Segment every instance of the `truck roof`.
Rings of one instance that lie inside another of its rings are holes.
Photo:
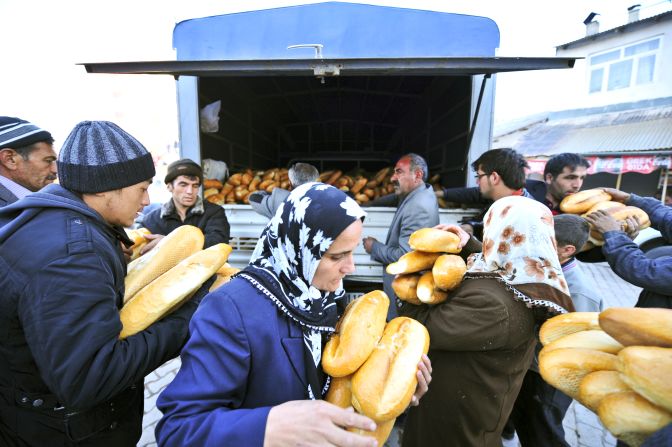
[[[354,58],[487,57],[493,57],[500,40],[499,29],[493,20],[483,17],[414,9],[336,2],[319,3],[252,11],[186,20],[176,24],[173,35],[173,46],[176,50],[178,60],[207,60],[304,59],[313,57],[313,48],[287,50],[287,46],[301,44],[323,44],[322,56],[329,59]]]

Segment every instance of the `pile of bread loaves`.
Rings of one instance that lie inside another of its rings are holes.
[[[129,263],[125,280],[125,289],[124,304],[120,312],[120,317],[123,327],[120,335],[122,339],[143,330],[177,308],[187,300],[212,276],[217,273],[217,278],[211,289],[212,290],[228,280],[237,270],[230,267],[226,262],[232,250],[228,244],[221,243],[203,250],[204,236],[199,228],[189,225],[183,225],[173,231],[159,242],[151,251]],[[146,243],[138,239],[135,245],[141,245]],[[134,252],[138,248],[134,245]]]
[[[206,179],[203,186],[204,191],[203,195],[206,200],[219,205],[230,204],[249,204],[249,195],[253,192],[262,190],[270,193],[277,187],[289,190],[288,168],[274,168],[263,171],[249,169],[232,175],[223,183],[215,179]],[[320,174],[318,181],[331,185],[351,194],[358,203],[362,204],[394,192],[394,187],[391,181],[392,167],[384,167],[374,174],[369,174],[360,170],[350,173],[345,173],[341,170],[329,170]],[[428,181],[438,190],[439,175],[435,175]]]
[[[626,220],[629,217],[636,217],[639,223],[640,230],[650,227],[650,222],[649,217],[644,211],[637,207],[631,206],[627,206],[620,202],[612,201],[612,196],[600,188],[596,188],[578,192],[565,197],[559,205],[561,210],[566,213],[577,214],[585,216],[599,210],[603,210],[612,215],[616,220],[621,222],[623,230],[628,230]],[[600,246],[604,245],[604,240],[601,234],[591,229],[589,241],[593,246]]]
[[[336,330],[325,346],[322,357],[323,370],[333,378],[326,397],[327,401],[343,408],[353,406],[356,411],[373,419],[378,426],[375,432],[351,429],[358,433],[376,438],[379,446],[383,445],[391,432],[395,420],[409,405],[417,385],[416,371],[423,355],[429,351],[429,335],[424,325],[410,318],[398,317],[385,324],[390,301],[383,291],[373,291],[356,299],[350,303],[336,326]]]
[[[548,320],[541,328],[539,336],[544,346],[539,355],[540,373],[545,381],[598,414],[602,423],[612,434],[632,447],[640,446],[648,436],[672,422],[672,310],[648,308],[611,308],[601,312],[576,312],[557,316]]]
[[[396,262],[388,265],[386,269],[387,273],[396,275],[392,283],[392,288],[399,299],[414,304],[437,304],[446,300],[449,292],[460,284],[466,271],[466,265],[463,259],[455,254],[461,251],[459,237],[453,233],[433,228],[423,228],[413,233],[409,239],[409,245],[414,250],[405,254]]]

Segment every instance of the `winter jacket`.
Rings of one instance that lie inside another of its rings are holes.
[[[170,232],[183,225],[192,225],[198,227],[203,231],[205,238],[204,248],[210,247],[219,243],[228,243],[230,236],[230,227],[223,208],[222,207],[203,200],[199,198],[196,204],[189,209],[183,222],[176,210],[172,199],[164,204],[159,208],[152,210],[141,219],[140,226],[148,229],[154,234],[168,235]]]
[[[406,420],[403,441],[403,447],[440,447],[451,446],[468,447],[472,446],[493,447],[502,445],[501,434],[515,401],[533,356],[536,342],[534,314],[524,303],[515,300],[512,292],[494,278],[464,280],[445,302],[434,306],[403,303],[399,314],[415,318],[426,326],[430,336],[429,358],[432,362],[432,383],[416,408],[412,406]]]
[[[156,427],[156,436],[159,446],[232,446],[263,447],[268,414],[271,407],[289,401],[307,399],[308,381],[305,374],[303,333],[299,324],[285,316],[271,300],[243,278],[235,278],[206,297],[191,323],[191,337],[181,355],[182,365],[176,377],[160,395],[156,405],[164,415]]]
[[[188,335],[188,322],[196,307],[196,302],[188,302],[178,310],[141,332],[120,341],[118,337],[122,327],[119,315],[123,297],[126,267],[119,241],[130,242],[121,228],[112,227],[76,195],[58,185],[49,186],[0,210],[0,421],[0,444],[45,446],[58,445],[134,446],[141,435],[144,377],[166,361],[177,355]]]
[[[630,283],[643,288],[636,306],[641,307],[657,307],[672,308],[672,256],[662,256],[655,259],[648,258],[630,238],[622,231],[609,231],[604,233],[604,243],[602,250],[609,264],[617,275]],[[653,228],[661,232],[662,236],[668,243],[672,243],[672,207],[665,206],[655,199],[642,197],[632,194],[627,204],[641,208],[648,214]]]
[[[438,204],[431,186],[424,184],[412,191],[399,202],[400,196],[393,194],[382,197],[376,201],[369,203],[375,206],[398,206],[394,215],[388,231],[385,243],[378,241],[373,243],[370,256],[372,260],[382,263],[385,267],[389,264],[397,261],[401,256],[410,251],[409,238],[412,233],[421,228],[432,227],[439,224]],[[393,318],[397,314],[395,304],[396,296],[392,287],[394,276],[384,271],[383,276],[384,290],[390,299],[392,304],[388,311],[388,318]]]

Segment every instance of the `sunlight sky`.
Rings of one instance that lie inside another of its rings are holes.
[[[175,59],[171,34],[175,23],[190,18],[313,2],[309,1],[249,0],[245,1],[173,0],[117,0],[113,2],[74,0],[55,2],[47,0],[0,0],[0,20],[4,38],[0,60],[0,115],[18,116],[36,123],[54,133],[57,150],[75,123],[87,119],[104,119],[114,121],[137,137],[155,152],[178,140],[175,81],[167,76],[110,75],[90,75],[76,63],[89,62]],[[600,13],[601,31],[623,24],[627,21],[626,8],[638,2],[634,0],[566,0],[562,1],[516,0],[388,0],[360,2],[365,3],[489,16],[499,25],[501,37],[499,56],[555,56],[555,46],[585,36],[584,18],[592,11]],[[553,109],[556,99],[548,86],[557,72],[553,73],[532,72],[500,75],[497,81],[496,120],[503,121]],[[670,0],[642,0],[642,17],[650,16],[657,9],[670,10]]]

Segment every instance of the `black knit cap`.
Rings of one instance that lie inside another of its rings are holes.
[[[191,159],[180,159],[168,165],[167,169],[167,173],[164,180],[166,184],[171,183],[176,178],[181,175],[188,176],[198,177],[201,183],[203,183],[203,172],[201,167]]]
[[[11,148],[15,149],[31,145],[40,142],[53,143],[52,135],[47,131],[29,122],[16,117],[0,116],[0,149]]]
[[[59,153],[57,163],[59,183],[67,189],[83,193],[95,193],[115,190],[134,185],[141,182],[151,180],[155,174],[152,156],[141,143],[114,123],[105,121],[84,121],[75,126],[64,143]]]

